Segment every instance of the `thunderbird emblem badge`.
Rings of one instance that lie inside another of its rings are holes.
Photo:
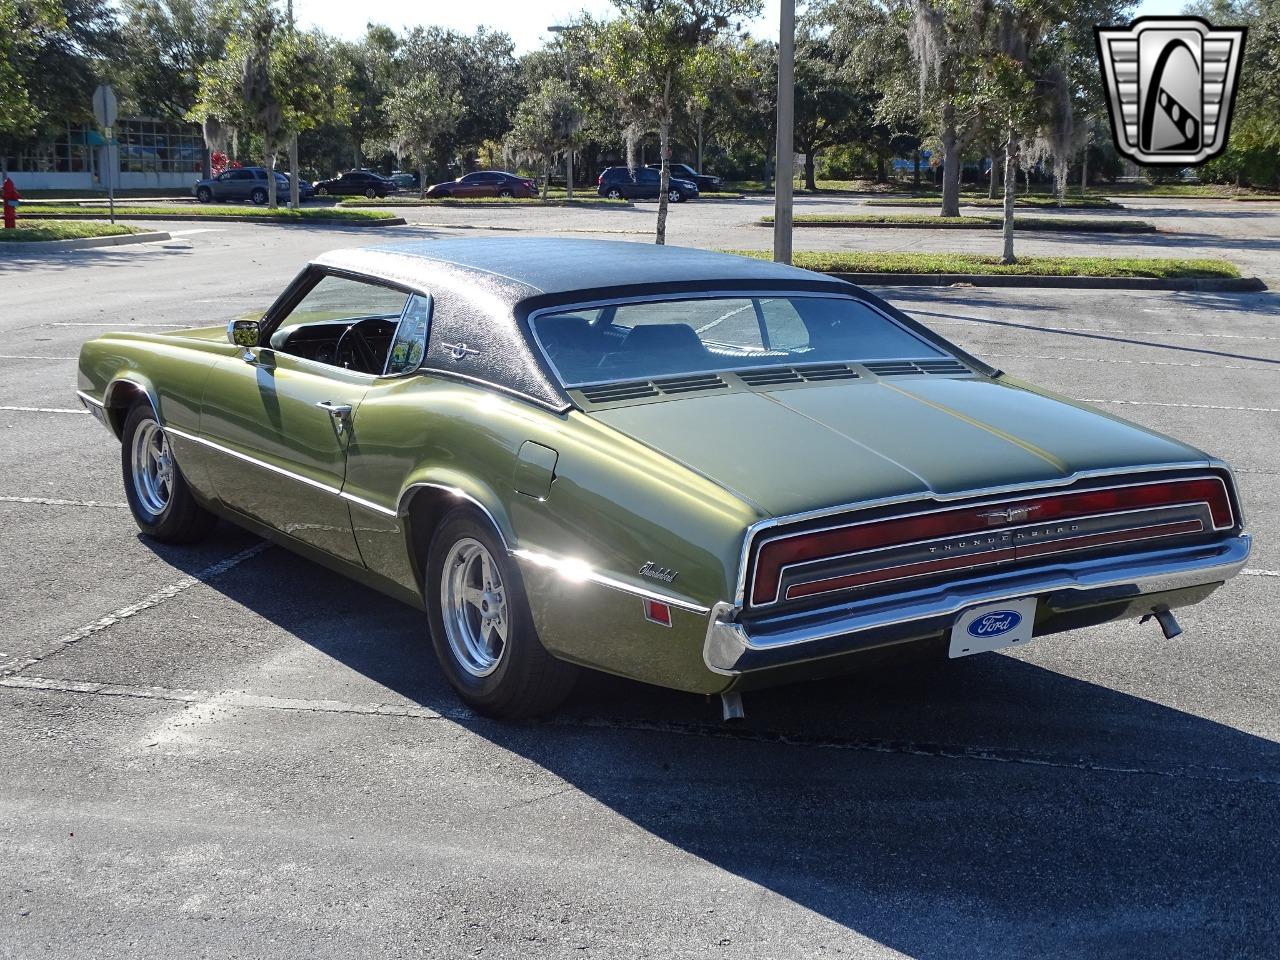
[[[987,520],[989,526],[1020,522],[1027,519],[1030,514],[1040,510],[1040,505],[1021,507],[1012,507],[1005,509],[987,512],[981,515]]]
[[[1226,145],[1246,28],[1215,28],[1198,17],[1142,17],[1125,28],[1094,28],[1109,104],[1114,143],[1119,153],[1142,165],[1195,166],[1220,154]]]

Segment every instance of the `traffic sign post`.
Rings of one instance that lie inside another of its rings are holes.
[[[106,147],[107,163],[106,175],[109,198],[109,220],[114,225],[114,184],[113,169],[115,165],[114,144],[114,127],[118,114],[118,102],[113,89],[109,83],[97,86],[93,96],[93,107],[95,118],[102,129]]]

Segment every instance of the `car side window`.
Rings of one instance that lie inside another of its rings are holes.
[[[341,276],[326,275],[304,296],[287,316],[282,325],[295,326],[306,324],[346,321],[375,317],[396,320],[401,315],[407,296],[403,291]]]
[[[429,329],[431,302],[429,298],[415,294],[409,297],[392,342],[385,372],[387,376],[401,375],[416,370],[424,356]]]

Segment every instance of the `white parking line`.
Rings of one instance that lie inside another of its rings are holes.
[[[259,543],[240,552],[231,557],[213,564],[193,575],[184,577],[136,602],[119,608],[98,619],[54,640],[39,654],[25,660],[9,664],[0,671],[0,676],[15,674],[59,651],[65,647],[102,631],[122,621],[154,607],[201,583],[213,578],[262,553],[270,544]]]
[[[1111,399],[1083,398],[1072,398],[1079,402],[1101,404],[1115,404],[1213,410],[1255,412],[1280,413],[1280,408],[1272,408],[1184,403]]]
[[[64,499],[0,495],[0,502],[52,506],[71,506],[101,508],[127,508],[129,504],[122,502],[106,502],[87,500]]]
[[[1244,335],[1234,334],[1189,332],[1169,330],[1130,330],[1122,328],[1104,328],[1085,326],[1036,326],[1034,330],[1050,332],[1096,332],[1114,335],[1172,336],[1193,338],[1254,340],[1263,341],[1278,341],[1280,337],[1263,335]],[[955,316],[941,317],[919,309],[917,312],[930,316],[929,325],[949,323],[984,323],[988,319],[984,317],[961,317]]]
[[[102,321],[96,322],[50,322],[45,326],[74,327],[103,327],[124,328],[147,327],[157,327],[179,329],[187,329],[190,325],[184,324],[136,322]],[[227,298],[231,300],[240,298]]]
[[[1249,568],[1245,568],[1240,572],[1244,575],[1271,577],[1280,577],[1280,570],[1265,570]]]
[[[78,359],[77,357],[63,356],[16,355],[12,355],[0,354],[0,360],[33,360],[56,361],[73,361]]]
[[[0,411],[43,413],[85,415],[89,415],[87,411],[83,409],[61,408],[52,408],[6,405],[0,405]]]
[[[1023,355],[984,351],[985,355],[1008,359],[1098,363],[1128,365],[1148,365],[1174,367],[1188,367],[1212,369],[1253,370],[1268,372],[1276,372],[1273,367],[1170,361],[1140,360],[1073,356],[1031,355]]]

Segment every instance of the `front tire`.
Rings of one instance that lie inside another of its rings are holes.
[[[268,199],[268,194],[266,190],[262,188],[255,188],[252,192],[251,199],[254,204],[260,206],[266,203]]]
[[[369,199],[373,199],[378,196],[378,192],[372,187],[367,187],[364,192],[364,196]]]
[[[212,202],[212,192],[210,188],[206,186],[203,186],[198,188],[196,193],[197,199],[200,203],[205,204]]]
[[[329,195],[329,191],[327,187],[322,186],[315,189],[315,194],[321,197],[326,197]]]
[[[431,542],[425,576],[425,597],[433,646],[446,678],[464,703],[483,715],[512,720],[541,717],[555,710],[569,694],[580,670],[550,655],[537,636],[519,570],[485,516],[470,507],[460,507],[444,517]]]
[[[216,517],[197,503],[170,451],[167,435],[148,402],[139,402],[129,411],[122,434],[122,471],[127,502],[143,535],[164,543],[190,543],[205,539],[215,525]]]
[[[679,203],[684,200],[684,196],[682,192],[676,189],[670,189],[668,192],[668,198],[671,203]]]

